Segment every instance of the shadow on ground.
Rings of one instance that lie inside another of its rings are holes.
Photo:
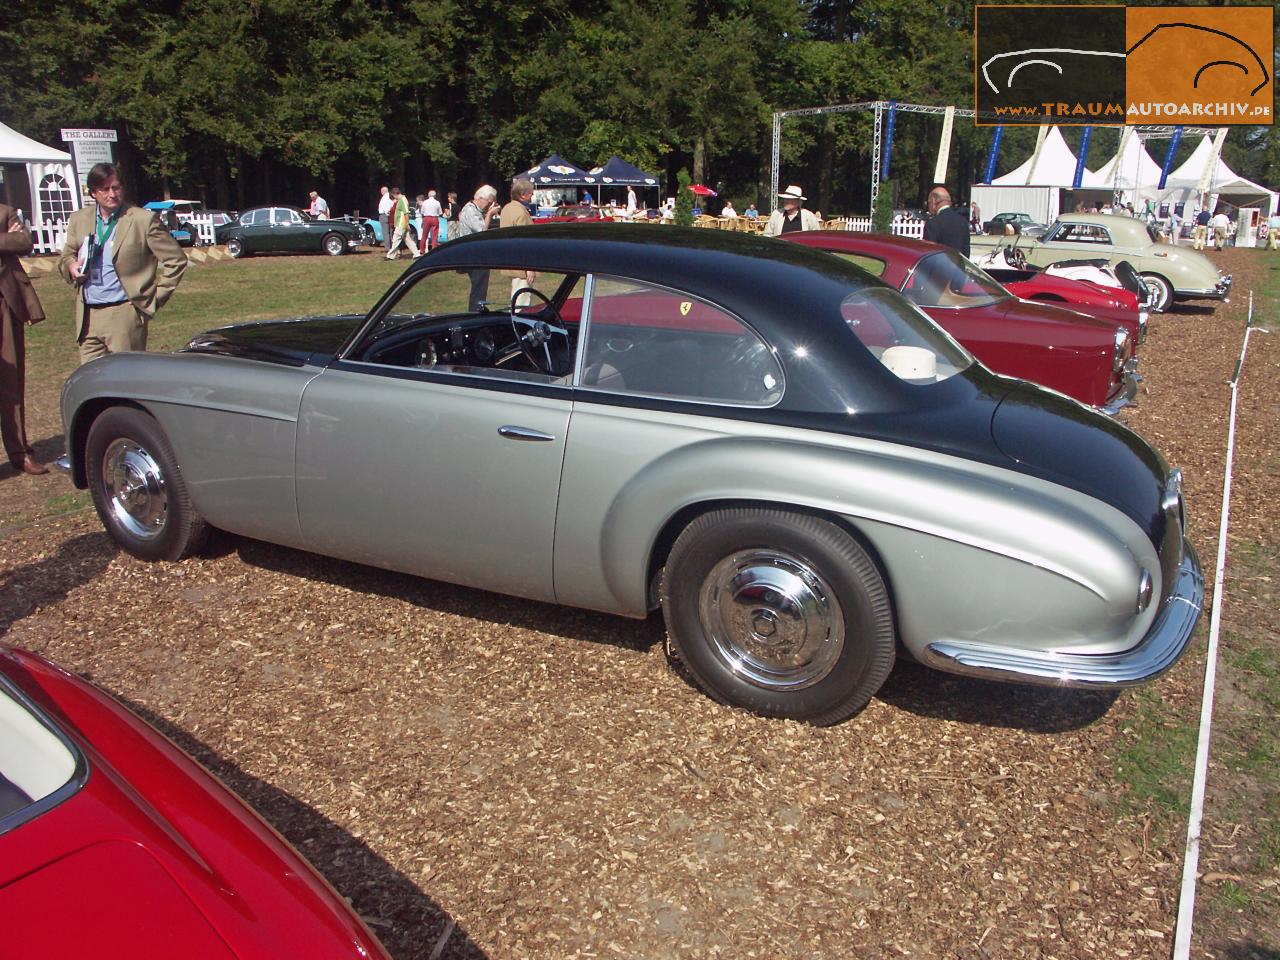
[[[0,573],[0,637],[4,636],[14,624],[42,608],[63,601],[71,591],[101,575],[118,550],[105,532],[80,535],[62,542],[52,556]]]
[[[309,580],[320,581],[362,593],[385,597],[434,611],[552,634],[568,639],[601,643],[635,651],[644,651],[661,642],[665,634],[660,617],[642,621],[489,592],[411,576],[218,532],[208,548],[214,556],[234,552],[247,564]]]
[[[195,737],[145,707],[115,694],[126,706],[173,741],[243,799],[310,861],[367,922],[395,960],[484,960],[487,956],[459,925],[453,927],[443,945],[439,944],[452,918],[406,876],[381,858],[366,844],[305,803],[286,792],[246,772]]]
[[[1060,733],[1082,728],[1104,716],[1118,698],[1118,691],[1064,689],[982,680],[949,674],[923,666],[900,652],[894,670],[876,697],[913,714],[930,718],[996,727],[1021,729],[1036,733]]]
[[[641,621],[544,603],[422,579],[220,533],[210,549],[220,553],[236,552],[245,563],[288,575],[325,582],[354,591],[385,597],[435,611],[538,631],[573,640],[601,643],[641,652],[665,641],[665,625],[660,614]],[[1061,689],[992,682],[956,676],[923,667],[900,653],[895,669],[877,697],[897,707],[920,716],[997,727],[1017,728],[1039,733],[1056,733],[1079,729],[1107,714],[1118,693]],[[692,687],[692,680],[675,660],[672,667]]]
[[[51,471],[53,461],[66,452],[64,435],[59,435],[32,443],[35,457],[43,463],[50,465]],[[0,480],[7,479],[23,475],[21,471],[17,469],[7,460],[0,461]]]

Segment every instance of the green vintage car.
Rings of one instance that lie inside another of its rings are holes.
[[[970,239],[974,260],[999,247],[1010,247],[1015,258],[1022,257],[1029,264],[1040,267],[1064,261],[1102,259],[1114,266],[1122,261],[1128,261],[1153,291],[1152,308],[1165,311],[1176,301],[1203,299],[1225,300],[1230,290],[1231,276],[1222,274],[1206,256],[1190,249],[1164,243],[1145,221],[1125,216],[1079,213],[1061,215],[1041,238],[996,236],[975,236]]]
[[[216,229],[216,242],[225,245],[232,256],[237,258],[256,253],[271,252],[321,252],[335,256],[343,254],[360,243],[361,231],[358,225],[342,220],[315,218],[297,208],[285,206],[273,206],[247,209],[234,221]]]

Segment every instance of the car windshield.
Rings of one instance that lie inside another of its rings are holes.
[[[77,759],[67,744],[13,692],[4,683],[0,683],[0,834],[7,826],[24,819],[31,807],[55,793],[71,781],[77,772]]]
[[[927,307],[968,307],[989,305],[1007,299],[1010,295],[1002,286],[956,251],[950,249],[927,255],[918,262],[903,285],[902,293],[915,304]]]
[[[924,385],[945,380],[968,367],[973,361],[973,357],[917,307],[906,301],[888,286],[869,286],[847,295],[841,305],[842,317],[855,336],[889,371],[908,383]]]

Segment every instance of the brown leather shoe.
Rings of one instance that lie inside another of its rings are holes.
[[[48,467],[39,461],[34,456],[27,454],[20,463],[15,464],[15,468],[30,475],[42,475],[50,473]]]

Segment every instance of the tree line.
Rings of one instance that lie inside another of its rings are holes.
[[[372,207],[382,183],[469,193],[481,182],[500,184],[553,151],[588,167],[616,154],[659,176],[670,196],[680,169],[740,201],[767,204],[773,110],[882,99],[963,107],[972,104],[972,2],[926,4],[889,0],[477,0],[16,0],[0,25],[0,119],[29,136],[58,146],[61,126],[100,126],[118,129],[117,153],[136,197],[194,197],[215,208],[242,208],[264,202],[301,203],[312,188],[326,195],[334,212]],[[854,113],[788,120],[783,128],[781,180],[803,185],[812,206],[825,212],[867,212],[870,202],[872,116]],[[942,118],[900,116],[895,136],[892,172],[902,206],[919,206],[932,178]],[[981,173],[992,131],[957,120],[947,180],[962,196]],[[1233,133],[1226,156],[1245,176],[1275,182],[1280,176],[1272,128],[1259,128],[1251,144]],[[1035,137],[1032,128],[1006,134],[1001,173],[1025,158]]]

